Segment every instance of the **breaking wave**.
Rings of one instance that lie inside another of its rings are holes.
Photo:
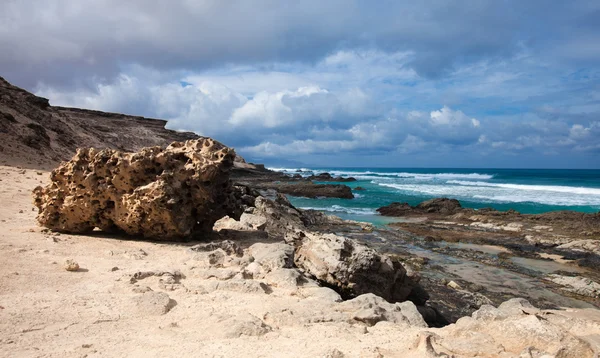
[[[353,208],[345,207],[338,205],[334,205],[327,207],[300,207],[300,209],[308,210],[312,210],[332,212],[341,212],[350,214],[363,215],[373,215],[378,213],[374,209],[368,208]]]

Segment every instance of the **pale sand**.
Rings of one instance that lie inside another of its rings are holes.
[[[223,338],[235,323],[230,319],[250,314],[262,320],[268,313],[285,311],[303,301],[316,301],[290,295],[291,291],[274,288],[272,294],[235,292],[219,290],[206,294],[194,294],[181,288],[165,292],[178,303],[166,315],[150,315],[136,310],[132,302],[139,293],[134,293],[128,276],[138,271],[159,270],[180,270],[186,277],[184,284],[190,287],[201,282],[189,268],[190,256],[183,245],[112,239],[97,237],[44,233],[35,220],[30,190],[47,180],[48,172],[38,175],[31,169],[20,175],[21,169],[0,166],[0,217],[2,228],[0,234],[0,357],[27,356],[71,357],[116,356],[171,357],[194,356],[260,356],[279,357],[284,356],[309,357],[322,356],[336,348],[348,356],[376,356],[377,349],[388,356],[391,351],[406,351],[418,338],[416,328],[409,333],[403,326],[376,327],[370,327],[367,334],[364,327],[341,322],[303,324],[304,317],[297,317],[297,323],[292,319],[260,337]],[[150,286],[154,291],[161,291],[158,278],[153,277],[140,281],[140,287]],[[68,272],[62,267],[66,259],[74,259],[81,267],[80,272]],[[138,257],[140,248],[148,255]],[[320,305],[311,303],[310,307],[319,310]]]
[[[48,171],[39,175],[34,171],[0,166],[0,307],[0,357],[7,357],[358,357],[414,357],[437,356],[426,343],[431,341],[437,350],[458,352],[463,356],[472,356],[478,352],[485,356],[517,356],[530,345],[555,351],[577,336],[591,342],[600,342],[600,314],[596,311],[573,310],[568,317],[554,312],[542,319],[518,309],[515,317],[491,321],[469,318],[442,329],[417,328],[405,323],[380,322],[369,328],[339,309],[343,304],[332,301],[326,289],[290,285],[285,276],[259,280],[220,280],[206,277],[224,275],[237,267],[214,268],[191,254],[185,244],[156,243],[108,238],[100,233],[91,236],[48,233],[37,225],[30,190],[48,179]],[[145,278],[131,284],[131,276],[138,271],[182,272],[184,278],[173,280],[167,275]],[[66,271],[63,265],[68,258],[74,260],[82,267],[76,272]]]

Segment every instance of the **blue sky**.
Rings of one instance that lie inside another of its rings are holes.
[[[0,47],[11,51],[0,51],[0,74],[12,82],[50,99],[51,104],[82,107],[169,119],[169,128],[192,131],[213,137],[233,147],[248,160],[282,165],[418,167],[529,167],[600,168],[600,20],[599,1],[305,1],[296,3],[272,1],[223,1],[95,0],[86,2],[59,0],[31,1],[0,2]]]

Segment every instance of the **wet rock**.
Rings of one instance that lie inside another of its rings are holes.
[[[545,277],[548,280],[563,286],[562,289],[566,291],[575,293],[579,295],[595,298],[600,298],[600,284],[588,278],[576,276],[577,277],[572,277],[556,274],[551,274]]]
[[[413,212],[414,208],[407,203],[392,202],[390,205],[378,208],[377,212],[384,216],[403,216]]]
[[[432,213],[451,214],[458,211],[462,208],[460,203],[457,199],[439,198],[429,200],[425,201],[417,205],[416,208],[424,211],[428,213]]]
[[[96,227],[106,231],[122,231],[128,234],[163,240],[186,238],[197,232],[212,230],[215,221],[226,215],[237,217],[242,213],[229,181],[228,171],[233,164],[235,152],[208,137],[183,143],[176,142],[164,149],[157,147],[145,148],[136,153],[125,153],[115,150],[79,149],[74,157],[54,170],[51,175],[51,184],[44,188],[39,187],[34,190],[35,205],[39,208],[38,220],[40,224],[53,230],[77,233],[89,232]]]
[[[294,196],[311,198],[328,197],[350,199],[354,198],[351,188],[342,184],[315,184],[311,182],[299,182],[297,183],[271,183],[255,184],[255,188],[272,188],[282,193]]]
[[[414,214],[430,214],[449,215],[457,213],[461,211],[462,207],[459,201],[455,199],[443,198],[436,198],[434,199],[428,200],[421,203],[416,206],[411,206],[407,203],[394,202],[389,205],[376,209],[379,213],[385,216],[404,216]]]
[[[557,249],[571,250],[576,251],[587,252],[591,252],[596,254],[600,254],[600,240],[586,239],[588,240],[578,240],[567,243],[557,246]]]
[[[356,181],[356,179],[352,177],[345,178],[343,177],[333,177],[331,174],[327,173],[320,173],[320,174],[308,176],[307,180],[315,181],[328,182],[352,182]]]

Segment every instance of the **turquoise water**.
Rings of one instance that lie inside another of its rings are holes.
[[[298,173],[304,176],[324,172],[339,176],[356,178],[357,182],[343,183],[353,188],[364,187],[364,191],[353,191],[356,197],[352,199],[324,199],[290,198],[293,204],[302,208],[310,208],[333,213],[344,218],[384,224],[388,220],[376,214],[376,209],[394,202],[405,202],[415,205],[425,200],[438,197],[446,197],[458,199],[464,207],[473,208],[491,207],[500,210],[514,209],[522,213],[541,213],[559,210],[569,210],[585,212],[600,212],[600,170],[521,169],[462,169],[380,168],[269,168],[292,174]]]

